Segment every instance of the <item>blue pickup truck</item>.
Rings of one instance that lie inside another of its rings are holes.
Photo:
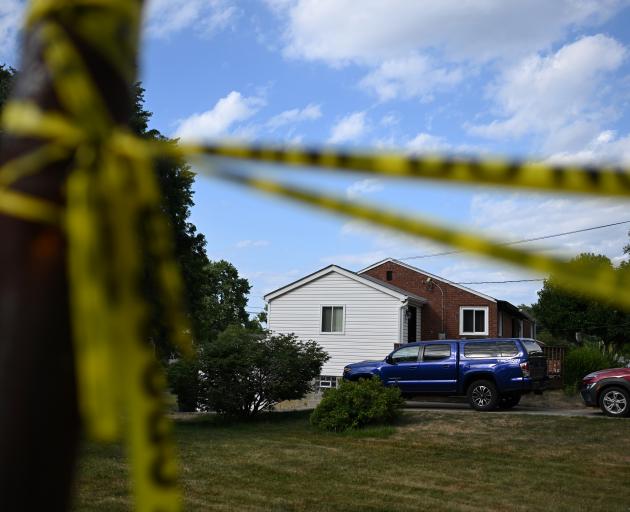
[[[539,393],[543,391],[548,381],[546,359],[540,346],[534,339],[509,338],[495,339],[478,339],[425,341],[406,344],[391,353],[382,361],[365,361],[348,365],[344,368],[343,379],[354,380],[364,378],[379,377],[386,386],[398,386],[405,397],[424,395],[467,396],[470,404],[476,410],[485,411],[501,408],[511,408],[518,404],[523,394],[533,391]]]

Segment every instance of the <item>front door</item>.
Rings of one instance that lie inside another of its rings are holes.
[[[408,314],[407,337],[407,342],[412,343],[419,340],[416,339],[417,335],[416,336],[417,328],[417,308],[413,306],[408,306]]]

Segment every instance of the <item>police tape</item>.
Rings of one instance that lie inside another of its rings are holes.
[[[0,212],[30,221],[51,223],[65,228],[68,239],[68,265],[71,282],[71,305],[81,412],[88,432],[97,439],[112,440],[124,432],[130,448],[134,489],[138,510],[178,510],[181,504],[177,486],[173,443],[169,439],[170,426],[162,412],[165,381],[146,338],[150,310],[140,285],[143,259],[146,255],[156,262],[158,292],[173,339],[183,354],[190,354],[187,323],[181,304],[182,286],[173,255],[172,236],[160,210],[160,199],[152,164],[153,157],[206,155],[270,163],[343,170],[404,178],[427,179],[465,184],[494,185],[535,190],[615,196],[630,196],[630,174],[627,169],[545,165],[537,163],[413,156],[401,154],[292,149],[251,145],[219,145],[199,146],[146,143],[115,125],[74,39],[65,32],[64,25],[73,27],[74,36],[84,40],[131,85],[140,18],[140,2],[124,0],[37,0],[32,2],[26,24],[45,40],[44,60],[64,113],[44,111],[34,104],[12,100],[4,111],[4,129],[15,136],[46,139],[44,147],[6,164],[0,171]],[[630,276],[602,265],[571,263],[544,255],[508,247],[497,242],[421,219],[226,170],[218,163],[211,175],[323,210],[352,217],[554,276],[554,281],[567,290],[630,309]],[[40,198],[26,195],[9,188],[17,181],[67,157],[74,159],[67,183],[67,207],[64,211]],[[128,421],[120,421],[124,409]]]
[[[410,235],[430,240],[472,253],[491,258],[526,269],[551,275],[557,285],[570,292],[578,293],[596,300],[630,310],[630,271],[621,272],[602,263],[588,262],[571,262],[558,258],[520,249],[468,232],[456,229],[417,217],[413,217],[397,212],[385,210],[368,204],[351,201],[325,193],[318,193],[311,190],[284,184],[277,181],[260,178],[218,165],[205,167],[199,166],[199,170],[214,177],[313,207],[320,210],[347,216]]]
[[[470,185],[475,184],[555,192],[565,192],[609,196],[630,196],[630,168],[602,166],[561,165],[491,158],[446,157],[437,155],[415,156],[402,153],[382,152],[340,151],[331,149],[288,147],[253,144],[226,144],[218,145],[180,144],[180,150],[187,155],[203,155],[303,167],[313,167],[379,175],[394,178],[425,179]]]
[[[149,341],[151,314],[144,287],[146,258],[154,262],[154,279],[161,310],[170,329],[169,336],[183,355],[191,355],[188,324],[182,304],[183,288],[174,256],[173,236],[160,208],[162,203],[150,156],[143,142],[115,123],[84,59],[87,54],[78,51],[77,40],[89,45],[91,54],[107,61],[131,90],[142,2],[123,0],[34,0],[27,15],[27,26],[42,42],[43,60],[61,110],[43,110],[33,102],[10,100],[3,114],[3,128],[10,136],[43,140],[37,149],[6,163],[0,170],[0,212],[25,220],[53,224],[65,231],[68,242],[71,317],[77,371],[79,407],[86,431],[93,439],[109,441],[125,436],[129,448],[133,486],[138,511],[175,511],[181,508],[173,443],[170,439],[170,425],[164,414],[165,379]],[[72,165],[67,180],[65,209],[38,197],[25,194],[11,187],[22,179],[34,175],[56,162]]]

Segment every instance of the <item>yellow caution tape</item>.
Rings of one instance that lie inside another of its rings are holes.
[[[168,324],[170,338],[184,355],[191,355],[190,330],[182,305],[183,287],[175,259],[170,228],[160,209],[161,200],[151,158],[144,141],[126,132],[112,117],[75,43],[78,39],[116,70],[130,91],[133,84],[141,2],[125,0],[33,0],[26,22],[43,42],[43,58],[62,111],[44,111],[32,102],[10,101],[3,112],[3,128],[10,136],[44,140],[42,145],[0,167],[0,212],[30,221],[52,223],[65,230],[67,236],[71,311],[77,371],[79,406],[86,431],[94,439],[109,441],[125,435],[129,446],[134,493],[138,511],[175,511],[181,509],[181,497],[176,482],[177,470],[169,423],[163,413],[166,382],[148,338],[151,312],[143,285],[146,261],[154,262],[154,279],[162,313]],[[45,170],[48,165],[58,161],[71,166],[66,186],[67,204],[65,209],[12,188],[22,179]]]
[[[301,188],[282,184],[276,181],[258,178],[237,172],[214,167],[210,167],[207,174],[241,185],[256,189],[322,210],[345,215],[366,221],[407,234],[431,240],[463,250],[499,260],[528,269],[554,275],[555,283],[569,291],[581,293],[592,298],[630,310],[630,272],[623,273],[612,269],[604,264],[588,263],[573,263],[539,253],[522,250],[478,235],[458,230],[417,217],[412,217],[398,212],[390,211]]]
[[[8,186],[21,179],[39,172],[47,165],[51,164],[56,161],[61,161],[69,156],[67,149],[56,144],[48,144],[38,148],[30,153],[24,155],[9,161],[4,166],[0,167],[0,189]]]
[[[55,204],[36,197],[30,196],[7,189],[0,188],[0,214],[8,215],[28,221],[44,223],[44,224],[61,225],[63,213],[61,209]]]
[[[44,112],[35,103],[13,100],[4,106],[2,114],[2,124],[5,130],[15,136],[48,139],[54,142],[58,147],[76,147],[81,141],[85,140],[85,135],[72,119],[58,112]]]
[[[338,151],[331,149],[306,149],[255,145],[184,145],[180,148],[183,153],[191,155],[198,154],[288,165],[335,169],[400,178],[418,178],[465,184],[489,185],[554,192],[566,192],[610,196],[630,196],[630,169],[626,168],[555,165],[531,162],[434,156],[411,156],[401,153],[382,153],[351,151]]]
[[[159,155],[207,155],[272,163],[355,171],[395,177],[428,179],[466,184],[483,184],[557,192],[566,192],[624,197],[630,195],[630,170],[607,167],[554,166],[537,163],[433,157],[412,157],[403,154],[291,149],[249,145],[174,146],[144,142],[123,130],[113,119],[74,41],[79,38],[111,66],[130,87],[133,81],[141,2],[134,0],[34,0],[26,21],[44,42],[44,60],[63,112],[43,111],[34,103],[11,101],[3,114],[3,128],[14,137],[40,138],[46,142],[36,150],[9,162],[0,169],[0,212],[26,220],[54,224],[66,229],[68,240],[68,262],[71,285],[71,306],[81,411],[87,431],[96,439],[111,440],[125,432],[130,448],[134,486],[139,511],[178,511],[182,502],[176,484],[174,449],[169,437],[170,426],[162,413],[165,380],[146,337],[150,313],[141,284],[145,257],[155,262],[157,287],[172,339],[183,354],[191,354],[188,325],[181,305],[182,285],[173,254],[172,236],[160,210],[160,198],[151,159]],[[614,272],[603,264],[571,264],[559,259],[521,250],[425,220],[218,168],[213,170],[214,176],[327,211],[350,216],[540,272],[552,273],[563,288],[630,309],[630,273]],[[67,206],[65,210],[40,198],[26,195],[11,188],[21,179],[43,170],[48,164],[73,158],[67,185]],[[72,38],[64,29],[71,26]]]

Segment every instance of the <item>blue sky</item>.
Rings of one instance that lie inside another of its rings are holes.
[[[630,2],[606,0],[455,1],[351,0],[154,0],[149,3],[141,60],[148,109],[154,113],[152,125],[166,134],[194,140],[244,139],[299,144],[330,144],[342,147],[395,148],[412,153],[489,154],[561,161],[630,163]],[[388,256],[399,258],[442,251],[443,247],[376,229],[352,220],[325,215],[202,177],[197,180],[193,221],[207,237],[209,257],[229,259],[253,285],[249,309],[261,309],[264,293],[333,262],[355,271]],[[480,187],[467,188],[311,171],[298,173],[261,167],[255,170],[359,200],[364,200],[442,220],[458,227],[511,241],[630,219],[628,203],[564,196],[515,193]],[[466,255],[407,260],[412,264],[455,281],[491,281],[541,277]],[[554,254],[569,256],[585,251],[599,252],[620,262],[630,224],[551,240],[539,246]],[[18,65],[15,48],[23,1],[3,0],[0,6],[0,61]],[[476,285],[477,290],[517,304],[535,302],[539,283]]]

